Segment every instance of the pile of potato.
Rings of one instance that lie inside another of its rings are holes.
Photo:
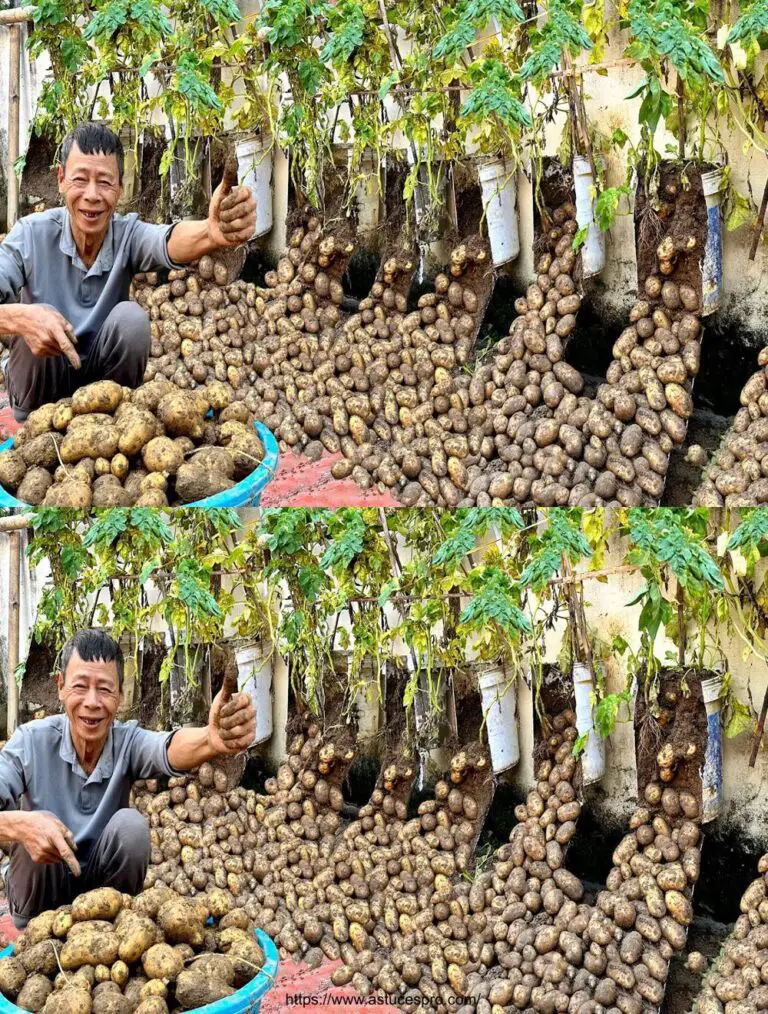
[[[256,816],[256,793],[240,786],[229,788],[227,772],[206,762],[194,774],[170,778],[167,790],[158,793],[156,780],[135,782],[131,803],[150,821],[151,863],[144,886],[148,888],[162,883],[183,897],[193,897],[214,889],[225,889],[231,894],[234,907],[244,908],[262,870],[255,848],[259,826]]]
[[[614,852],[614,866],[593,907],[584,902],[581,881],[565,868],[565,856],[582,809],[577,793],[579,764],[572,751],[577,735],[574,711],[568,707],[551,719],[537,768],[537,784],[514,813],[518,822],[488,867],[470,876],[472,854],[482,814],[472,787],[491,769],[483,752],[468,748],[453,755],[448,775],[408,819],[408,796],[417,771],[410,751],[394,751],[369,801],[345,827],[340,820],[344,804],[341,786],[352,752],[326,741],[315,723],[291,741],[287,759],[261,795],[226,786],[224,776],[202,767],[195,778],[175,779],[167,792],[152,797],[152,785],[138,785],[136,803],[152,824],[153,858],[146,884],[166,884],[183,894],[204,899],[221,890],[230,897],[230,918],[248,920],[266,931],[283,951],[316,966],[326,958],[343,962],[331,975],[336,985],[350,984],[362,997],[377,990],[430,1003],[439,1014],[523,1010],[639,1013],[662,1002],[670,957],[683,949],[692,914],[690,894],[700,869],[698,803],[692,794],[671,784],[696,757],[658,755],[658,778],[646,787],[644,804],[632,816],[629,833]]]
[[[253,979],[265,962],[245,913],[233,908],[230,894],[217,888],[193,900],[183,899],[167,887],[158,885],[133,898],[107,886],[78,896],[71,904],[35,916],[15,944],[13,956],[0,959],[0,993],[24,1010],[53,1014],[166,1014],[170,1011],[194,1009],[227,997]]]
[[[740,396],[741,406],[704,475],[693,501],[703,507],[736,506],[752,506],[768,502],[768,349],[762,349],[758,356],[759,370],[751,376],[742,389]]]
[[[35,505],[78,508],[128,506],[162,507],[174,503],[190,503],[229,489],[256,469],[265,453],[253,426],[254,418],[242,403],[233,402],[229,385],[216,381],[201,391],[182,391],[163,376],[132,390],[107,379],[80,388],[72,396],[33,411],[15,437],[13,449],[0,453],[0,485],[24,502]]]
[[[752,1014],[768,1008],[768,985],[766,981],[766,956],[768,949],[768,855],[762,855],[758,865],[759,877],[750,884],[740,900],[740,914],[729,937],[711,967],[695,1004],[697,1014],[722,1014],[727,1011],[737,1014]]]

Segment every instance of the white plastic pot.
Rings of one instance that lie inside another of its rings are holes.
[[[361,665],[360,678],[364,681],[355,694],[355,709],[357,716],[358,735],[362,739],[368,739],[376,735],[379,729],[379,715],[380,705],[376,663],[374,659],[366,658]],[[351,665],[351,655],[349,660]]]
[[[703,173],[701,179],[707,210],[708,227],[702,269],[702,316],[710,314],[719,308],[722,299],[723,289],[722,226],[721,211],[722,196],[720,189],[722,182],[722,168]]]
[[[722,677],[718,675],[702,681],[702,694],[707,716],[708,733],[706,752],[702,774],[702,822],[707,822],[714,819],[720,814],[723,803],[722,740],[721,725],[721,716],[722,702],[720,698],[722,690]]]
[[[494,773],[500,773],[516,765],[520,758],[519,736],[517,721],[517,693],[516,682],[507,678],[502,666],[498,663],[486,663],[478,668],[478,681],[482,703],[482,707],[491,755],[492,766]]]
[[[520,245],[516,202],[517,198],[515,169],[511,163],[499,158],[479,166],[478,173],[489,238],[494,266],[500,266],[514,259],[519,255]]]
[[[366,151],[362,156],[359,172],[361,176],[355,188],[355,200],[357,211],[358,226],[361,232],[372,232],[378,228],[380,216],[381,181],[374,152]]]
[[[266,658],[264,646],[258,641],[257,643],[242,647],[237,650],[235,656],[238,669],[238,688],[251,696],[256,710],[256,730],[252,746],[266,741],[271,737],[273,729],[272,686],[272,664],[271,659]]]
[[[577,226],[581,229],[588,226],[585,242],[581,248],[582,264],[582,277],[587,278],[598,274],[603,270],[605,263],[605,236],[594,221],[595,182],[589,160],[582,156],[573,156],[573,168]]]
[[[587,734],[586,745],[581,755],[583,785],[587,785],[601,780],[605,770],[605,744],[594,726],[593,705],[594,687],[592,673],[586,664],[574,661],[573,670],[573,677],[576,712],[576,726],[579,737]]]
[[[256,134],[239,140],[236,145],[236,153],[238,164],[238,173],[241,183],[251,189],[256,202],[256,227],[252,238],[260,237],[271,231],[273,224],[272,176],[273,166],[273,152],[269,135]]]

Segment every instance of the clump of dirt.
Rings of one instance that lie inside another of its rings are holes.
[[[635,207],[635,226],[637,238],[638,289],[642,292],[645,279],[657,271],[657,250],[663,239],[670,237],[676,250],[681,252],[675,263],[674,282],[691,285],[699,296],[701,306],[702,282],[701,269],[707,234],[707,211],[702,187],[701,174],[715,167],[705,164],[662,162],[647,179],[641,165]]]
[[[670,747],[674,759],[673,765],[674,775],[671,781],[663,782],[678,790],[689,790],[702,807],[702,772],[707,744],[707,718],[702,695],[701,680],[717,675],[706,670],[684,669],[667,669],[659,672],[657,704],[651,705],[643,690],[638,693],[635,711],[635,735],[638,789],[638,796],[642,798],[646,785],[659,779],[660,773],[659,755],[662,748]],[[639,677],[641,688],[644,682],[642,672]]]
[[[54,167],[58,149],[56,142],[47,135],[33,135],[30,140],[20,186],[20,214],[24,215],[58,206],[60,202],[57,177]]]

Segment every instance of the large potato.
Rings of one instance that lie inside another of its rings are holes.
[[[113,887],[103,887],[82,894],[75,899],[72,905],[72,916],[75,921],[96,920],[114,920],[122,908],[123,901],[122,894]]]
[[[176,982],[175,994],[177,1002],[184,1010],[193,1010],[229,996],[235,992],[233,987],[202,971],[189,970],[180,972]]]
[[[131,911],[126,911],[122,919],[116,925],[116,932],[119,939],[119,957],[121,961],[130,964],[138,960],[145,951],[157,941],[157,928],[150,918]]]
[[[78,389],[72,397],[72,410],[75,415],[80,415],[92,413],[102,413],[111,414],[115,412],[123,399],[123,388],[115,382],[110,380],[102,380]]]
[[[164,425],[168,433],[174,436],[187,436],[195,440],[201,439],[203,435],[205,414],[208,409],[207,401],[197,392],[176,391],[163,397],[157,407],[157,415]]]
[[[119,939],[113,931],[94,929],[89,929],[69,937],[61,950],[60,959],[62,969],[76,969],[83,965],[89,965],[94,966],[102,964],[111,966],[118,957],[119,947]]]
[[[43,1008],[44,1014],[91,1014],[92,1000],[90,992],[75,986],[70,985],[49,995]]]
[[[151,473],[165,473],[169,475],[175,474],[185,461],[183,451],[170,437],[155,437],[144,446],[142,452],[142,459],[145,467]]]
[[[99,458],[112,459],[117,452],[119,445],[119,432],[113,424],[96,422],[76,427],[74,430],[69,430],[62,441],[60,449],[61,460],[65,463],[74,463],[86,458],[95,460]]]
[[[150,979],[175,980],[184,967],[184,960],[180,953],[167,943],[153,945],[142,955],[142,963],[145,973]]]
[[[10,492],[15,492],[23,480],[27,470],[27,465],[20,451],[14,450],[0,452],[0,486]]]
[[[16,957],[7,957],[0,959],[0,992],[11,1000],[15,999],[25,982],[27,977],[27,973],[21,961]]]

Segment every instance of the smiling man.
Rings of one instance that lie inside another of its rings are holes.
[[[115,720],[121,693],[123,658],[119,645],[101,630],[79,631],[62,649],[57,693],[66,713],[21,725],[0,753],[0,839],[12,842],[6,890],[15,925],[22,929],[35,914],[70,902],[76,895],[99,886],[112,886],[131,895],[140,892],[150,859],[149,827],[144,817],[129,806],[129,793],[134,780],[179,775],[217,757],[236,754],[252,745],[255,734],[255,710],[249,694],[236,693],[222,706],[219,693],[213,702],[206,728],[182,728],[172,733],[143,730],[135,721],[121,722]]]
[[[136,214],[118,215],[115,210],[122,195],[123,149],[118,136],[102,124],[82,124],[69,134],[61,146],[58,186],[64,207],[26,216],[16,224],[0,247],[0,335],[11,338],[7,385],[15,418],[22,422],[35,407],[70,396],[76,388],[96,380],[111,379],[131,388],[141,384],[150,349],[150,326],[146,313],[129,298],[129,284],[134,273],[181,267],[219,249],[238,247],[254,236],[256,207],[249,188],[237,186],[225,194],[221,185],[213,194],[206,221],[181,221],[172,226],[143,223]]]

